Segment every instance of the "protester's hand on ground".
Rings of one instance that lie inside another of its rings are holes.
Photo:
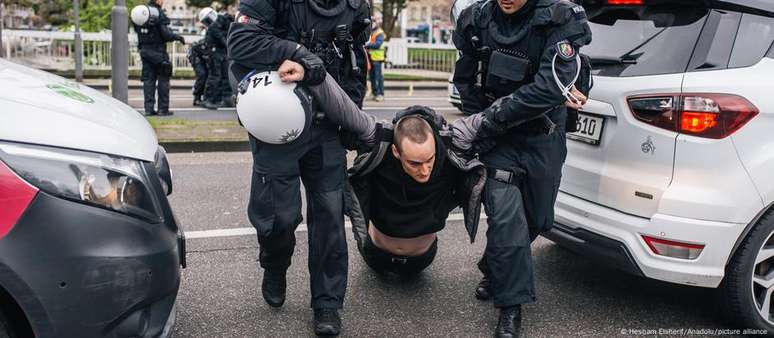
[[[289,60],[285,60],[280,66],[278,70],[280,77],[282,81],[287,83],[292,82],[299,82],[303,80],[305,71],[302,65],[296,62]]]

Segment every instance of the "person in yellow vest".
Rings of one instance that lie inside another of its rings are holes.
[[[384,101],[384,87],[383,64],[385,60],[385,55],[386,47],[384,44],[385,34],[379,21],[375,20],[372,30],[369,41],[365,46],[369,53],[369,57],[371,65],[369,72],[369,76],[371,83],[373,99],[378,102]]]

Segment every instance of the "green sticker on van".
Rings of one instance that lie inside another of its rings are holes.
[[[48,84],[47,87],[57,93],[64,96],[77,101],[90,104],[96,102],[92,98],[82,93],[77,89],[72,87],[61,84]]]

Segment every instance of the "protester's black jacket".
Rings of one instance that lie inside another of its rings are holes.
[[[463,158],[452,145],[453,131],[444,118],[428,107],[414,106],[397,113],[393,124],[403,117],[410,115],[416,115],[428,121],[433,129],[437,142],[443,142],[447,160],[455,169],[460,171],[460,179],[453,188],[454,198],[463,211],[465,226],[471,241],[474,241],[480,218],[482,194],[486,179],[486,170],[481,162],[476,158]],[[345,212],[350,218],[355,231],[365,231],[370,220],[369,214],[372,173],[382,162],[389,151],[392,143],[392,125],[387,125],[379,142],[368,152],[362,153],[354,159],[354,164],[349,170],[349,181],[351,189],[346,189]],[[356,234],[362,237],[366,234]]]

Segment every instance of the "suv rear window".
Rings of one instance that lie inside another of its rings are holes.
[[[744,14],[741,21],[731,57],[729,67],[745,67],[753,65],[757,63],[763,58],[774,42],[774,18],[759,16],[751,14]]]
[[[685,72],[709,11],[708,9],[683,6],[659,6],[641,7],[602,7],[588,10],[593,39],[591,44],[583,48],[582,52],[592,58],[595,70],[595,75],[617,77],[637,76],[676,73]]]

